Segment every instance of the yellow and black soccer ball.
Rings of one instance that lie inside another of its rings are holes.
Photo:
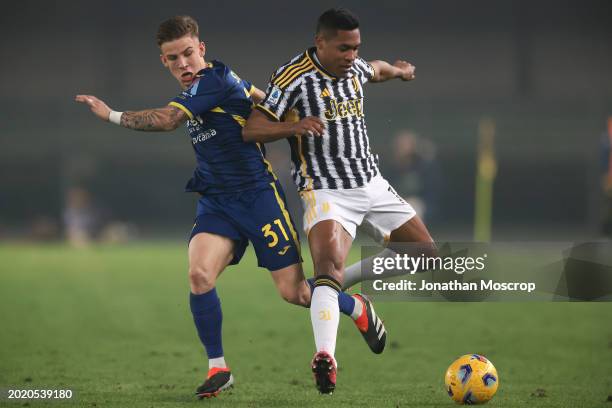
[[[477,354],[469,354],[462,356],[453,362],[446,371],[445,380],[446,390],[449,396],[457,403],[467,405],[487,403],[495,394],[499,385],[499,377],[496,369],[492,363],[485,357]]]

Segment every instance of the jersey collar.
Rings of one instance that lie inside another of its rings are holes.
[[[214,62],[214,61],[212,62],[207,62],[205,67],[198,72],[195,77],[198,78],[203,77],[206,70],[213,68]]]
[[[306,52],[307,56],[313,64],[318,71],[325,76],[331,79],[336,80],[342,79],[332,74],[323,67],[318,58],[316,55],[316,47],[310,47]],[[351,71],[347,77],[353,76],[352,75],[352,71]]]

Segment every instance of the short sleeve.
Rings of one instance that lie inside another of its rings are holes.
[[[239,76],[232,70],[231,71],[228,67],[229,72],[229,76],[228,77],[229,81],[236,84],[244,89],[247,97],[250,97],[254,89],[254,87],[251,82],[248,81],[243,79]]]
[[[221,104],[225,97],[227,92],[227,87],[225,81],[213,74],[206,73],[195,80],[191,87],[184,91],[172,100],[169,105],[174,106],[182,110],[192,119],[197,116],[207,112],[217,106]]]
[[[267,86],[265,97],[262,102],[256,105],[255,108],[259,110],[274,121],[280,121],[285,114],[294,107],[298,95],[301,90],[299,81],[293,82],[290,86],[283,88],[275,84],[273,80]]]
[[[375,70],[373,66],[369,63],[360,57],[355,60],[355,68],[362,84],[368,82],[373,78],[375,74]]]
[[[243,79],[242,82],[242,83],[244,87],[250,95],[252,94],[255,87],[254,88],[253,84],[248,81]]]

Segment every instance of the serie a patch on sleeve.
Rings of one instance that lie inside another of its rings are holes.
[[[279,103],[282,93],[281,89],[277,86],[273,86],[270,92],[267,102],[272,105],[276,105]]]

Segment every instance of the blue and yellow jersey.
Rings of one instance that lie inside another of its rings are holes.
[[[253,86],[248,82],[240,79],[229,67],[218,61],[214,61],[199,72],[191,86],[176,97],[169,104],[183,110],[188,116],[187,128],[196,155],[197,167],[186,187],[186,191],[210,194],[233,193],[269,185],[275,178],[269,163],[265,160],[263,146],[256,143],[247,143],[243,141],[241,131],[250,114],[252,103],[250,96]]]

